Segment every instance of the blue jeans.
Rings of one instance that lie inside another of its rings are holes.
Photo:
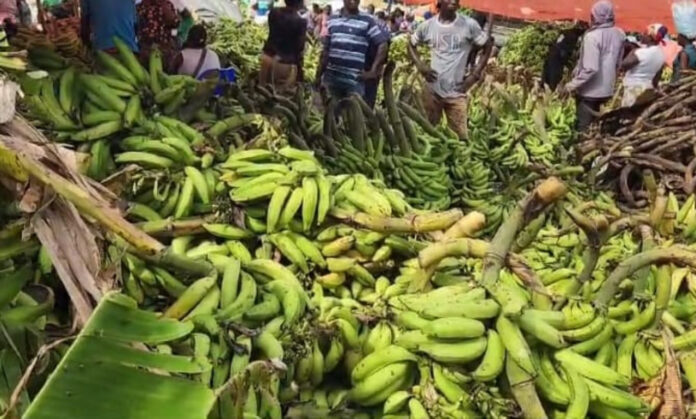
[[[332,97],[339,99],[345,98],[354,93],[364,97],[365,87],[362,82],[358,82],[354,85],[351,86],[343,84],[334,84],[329,80],[327,80],[326,83],[328,90]]]

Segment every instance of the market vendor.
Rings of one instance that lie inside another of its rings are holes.
[[[622,56],[625,33],[615,25],[614,5],[608,0],[600,0],[593,5],[591,12],[591,25],[583,38],[579,60],[573,74],[573,79],[564,87],[565,91],[576,96],[576,129],[581,132],[586,130],[595,119],[602,105],[613,96],[618,70]]]
[[[359,12],[359,0],[344,0],[344,6],[339,14],[331,17],[328,23],[328,34],[323,40],[324,45],[316,75],[315,83],[324,83],[333,97],[342,98],[355,93],[364,96],[364,81],[368,79],[374,79],[379,77],[381,69],[386,60],[389,37],[378,25],[374,17]],[[368,52],[371,45],[376,47],[375,57],[371,68],[364,70]]]
[[[207,31],[203,25],[194,25],[188,32],[188,37],[183,46],[183,48],[176,58],[173,66],[177,71],[178,74],[182,74],[189,75],[196,78],[211,70],[219,70],[221,67],[219,56],[213,51],[207,48]]]
[[[684,70],[696,70],[696,40],[690,38],[683,34],[678,34],[677,41],[682,48],[681,52],[677,56],[673,65],[673,71],[672,82],[675,82],[679,80]]]
[[[141,61],[147,62],[151,49],[156,46],[161,50],[166,72],[174,72],[173,61],[177,54],[177,44],[176,39],[171,32],[179,26],[179,16],[173,4],[168,0],[144,0],[137,6],[138,22],[138,39],[141,51]]]
[[[423,90],[423,101],[429,120],[433,123],[439,123],[443,113],[446,115],[449,127],[462,139],[466,138],[467,103],[466,92],[480,80],[493,48],[493,40],[474,19],[458,14],[459,4],[458,0],[439,0],[438,5],[439,12],[435,17],[420,24],[411,38],[408,49],[411,58],[418,70],[425,78],[428,83]],[[430,67],[422,61],[416,47],[420,44],[427,44],[431,49],[431,62]],[[470,73],[467,73],[467,64],[474,46],[478,46],[481,54],[477,64]]]
[[[627,107],[633,106],[637,100],[645,91],[656,88],[660,79],[665,62],[665,54],[660,44],[666,31],[661,24],[653,24],[648,27],[647,31],[641,38],[641,42],[642,46],[630,52],[623,61],[621,67],[626,73],[623,79],[624,93],[622,101],[622,106]]]
[[[307,21],[299,15],[299,11],[303,6],[303,0],[285,0],[286,7],[273,8],[268,15],[269,34],[262,50],[259,77],[259,84],[264,85],[271,85],[279,91],[286,91],[294,86],[298,80],[303,81],[302,63],[307,31]]]
[[[136,18],[136,9],[134,0],[81,0],[82,19],[81,24],[81,36],[85,45],[90,45],[95,49],[115,52],[113,38],[117,37],[124,41],[133,51],[138,51],[135,32]]]
[[[562,31],[555,43],[550,46],[544,62],[542,74],[542,86],[548,86],[551,90],[555,90],[562,81],[566,67],[570,67],[571,60],[575,53],[583,34],[587,29],[587,24],[584,22],[579,22],[572,27]]]

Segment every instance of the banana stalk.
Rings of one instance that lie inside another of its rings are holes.
[[[101,199],[95,199],[85,190],[76,185],[38,161],[29,156],[24,152],[14,150],[0,141],[0,155],[6,155],[16,162],[28,173],[42,183],[52,188],[59,195],[74,205],[80,213],[95,220],[114,233],[122,237],[135,248],[144,253],[153,255],[164,252],[165,246],[155,239],[149,236],[128,222],[113,208],[107,207]],[[12,172],[4,172],[12,177]]]
[[[181,220],[174,220],[170,218],[147,222],[139,223],[137,226],[144,232],[150,235],[160,237],[172,237],[185,236],[205,233],[206,231],[202,226],[206,224],[213,223],[215,219],[214,215],[209,217]]]
[[[590,280],[598,262],[601,248],[608,238],[608,230],[609,226],[605,217],[591,218],[587,217],[572,209],[567,208],[566,212],[574,222],[585,234],[587,238],[587,247],[583,254],[583,269],[580,274],[568,289],[568,295],[576,295],[585,283]],[[558,306],[562,305],[565,299],[558,302]]]
[[[696,269],[696,252],[680,247],[672,246],[672,247],[653,249],[642,252],[626,259],[619,264],[611,273],[603,285],[597,293],[594,302],[595,306],[602,310],[606,310],[609,303],[615,295],[620,283],[627,278],[640,269],[653,264],[672,263],[679,265],[685,265]]]
[[[507,299],[497,286],[500,272],[504,265],[505,260],[518,232],[522,229],[525,220],[532,219],[538,211],[543,211],[545,208],[564,195],[566,191],[566,187],[559,179],[551,177],[543,182],[518,205],[501,226],[492,241],[484,260],[484,267],[480,282],[500,303],[504,303]],[[523,307],[508,307],[513,311],[519,311]]]
[[[533,377],[521,368],[508,354],[506,358],[506,376],[512,393],[522,410],[524,417],[530,419],[543,419],[548,418],[536,391]]]
[[[403,218],[396,218],[371,215],[364,213],[350,213],[339,208],[332,208],[331,215],[336,218],[345,222],[354,223],[371,230],[383,233],[425,233],[444,230],[450,227],[463,217],[462,211],[457,209],[436,213],[428,213],[410,216]]]

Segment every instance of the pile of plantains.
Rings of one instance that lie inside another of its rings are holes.
[[[256,418],[302,417],[389,418],[561,417],[586,418],[683,417],[694,396],[681,388],[696,389],[696,330],[692,326],[696,308],[696,253],[684,239],[696,215],[693,198],[684,202],[658,185],[646,195],[644,211],[623,212],[609,193],[597,194],[574,178],[579,170],[568,165],[572,109],[563,100],[518,86],[485,82],[473,100],[468,142],[458,141],[446,127],[432,125],[423,117],[414,94],[385,78],[385,106],[370,111],[359,98],[329,103],[324,116],[303,88],[290,98],[258,86],[232,88],[221,97],[211,97],[213,84],[163,74],[157,53],[146,68],[118,41],[119,56],[97,55],[104,72],[88,72],[69,66],[21,78],[27,94],[20,108],[45,135],[37,133],[19,117],[0,128],[1,207],[0,230],[1,409],[23,417],[119,417]],[[74,251],[53,245],[62,234],[75,241]],[[77,217],[75,230],[62,230],[68,216]]]

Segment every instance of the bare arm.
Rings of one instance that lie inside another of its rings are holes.
[[[490,37],[484,46],[479,59],[478,63],[474,69],[472,73],[478,78],[480,78],[487,65],[492,53],[494,45],[494,38]]]
[[[379,45],[377,50],[376,55],[371,68],[366,73],[364,78],[377,78],[381,72],[387,58],[388,46],[388,42],[384,42]]]
[[[437,73],[433,70],[427,65],[423,62],[417,49],[410,41],[408,47],[409,57],[416,67],[416,68],[425,78],[429,82],[433,82],[437,77]]]
[[[174,71],[178,73],[179,69],[180,69],[182,64],[183,64],[183,57],[181,53],[179,53],[175,58],[172,67]]]
[[[654,88],[657,89],[660,81],[661,80],[664,68],[664,65],[656,74],[652,81],[653,85]]]
[[[423,72],[426,67],[422,60],[421,59],[419,52],[418,52],[416,47],[414,46],[409,42],[407,48],[409,57],[416,67],[420,72]]]
[[[629,70],[639,64],[639,60],[634,50],[629,53],[623,60],[621,64],[621,69],[625,71]]]
[[[315,84],[320,85],[323,74],[328,64],[329,55],[330,41],[326,40],[324,43],[320,57],[319,62],[315,76]]]
[[[474,53],[481,56],[478,57],[478,62],[471,73],[463,80],[460,89],[462,92],[466,92],[480,80],[491,56],[494,45],[494,39],[491,35],[491,29],[493,25],[493,16],[489,13],[489,25],[486,33],[485,34],[485,41],[481,46],[480,42],[476,44],[478,48]],[[476,63],[476,56],[473,59],[472,63]]]

